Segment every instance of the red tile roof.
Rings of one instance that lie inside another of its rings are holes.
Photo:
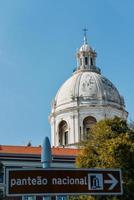
[[[41,147],[39,146],[40,147],[26,146],[12,146],[4,145],[0,145],[0,154],[24,154],[29,155],[27,154],[32,155],[30,154],[35,155],[40,155],[41,153]],[[58,148],[52,148],[52,154],[54,155],[65,156],[63,155],[70,156],[75,156],[77,155],[79,151],[78,149],[68,148],[60,148],[56,147]]]

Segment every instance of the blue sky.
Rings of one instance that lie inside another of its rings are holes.
[[[0,0],[0,134],[1,140],[0,144],[9,145],[25,145],[30,141],[36,146],[42,143],[45,136],[50,136],[50,128],[48,120],[48,116],[51,110],[51,102],[60,86],[71,74],[76,65],[75,55],[76,49],[80,47],[83,41],[83,34],[82,30],[85,26],[89,29],[87,34],[89,43],[96,50],[98,55],[97,60],[97,66],[101,68],[103,75],[113,82],[125,99],[127,109],[129,113],[129,120],[134,120],[134,108],[133,104],[134,100],[134,27],[134,0],[83,0],[4,0]]]

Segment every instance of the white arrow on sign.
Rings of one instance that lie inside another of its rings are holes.
[[[111,187],[110,185],[109,190],[111,190],[117,185],[118,181],[112,174],[108,174],[108,176],[112,179],[108,180],[104,180],[104,183],[109,184],[111,184]]]

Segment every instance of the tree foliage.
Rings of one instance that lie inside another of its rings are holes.
[[[130,200],[134,199],[134,129],[130,128],[126,121],[121,119],[117,117],[113,118],[115,119],[110,119],[102,120],[92,127],[88,135],[88,139],[82,143],[83,147],[80,154],[77,158],[76,163],[77,167],[84,168],[119,168],[122,170],[123,180],[123,194],[124,195],[115,197],[116,196],[90,197],[82,197],[80,198],[85,198],[89,200],[96,200],[100,199],[107,200]]]

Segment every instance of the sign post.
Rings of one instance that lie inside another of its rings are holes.
[[[45,137],[44,141],[43,142],[42,150],[41,157],[42,167],[45,168],[50,168],[51,166],[52,158],[51,149],[50,142],[48,137]],[[51,197],[47,196],[42,199],[46,200],[50,200],[50,198]]]
[[[84,194],[93,195],[122,195],[122,186],[121,171],[118,169],[55,169],[49,168],[51,169],[7,169],[7,196],[34,195],[41,195],[43,196],[58,195],[62,196],[67,195],[80,195]]]

